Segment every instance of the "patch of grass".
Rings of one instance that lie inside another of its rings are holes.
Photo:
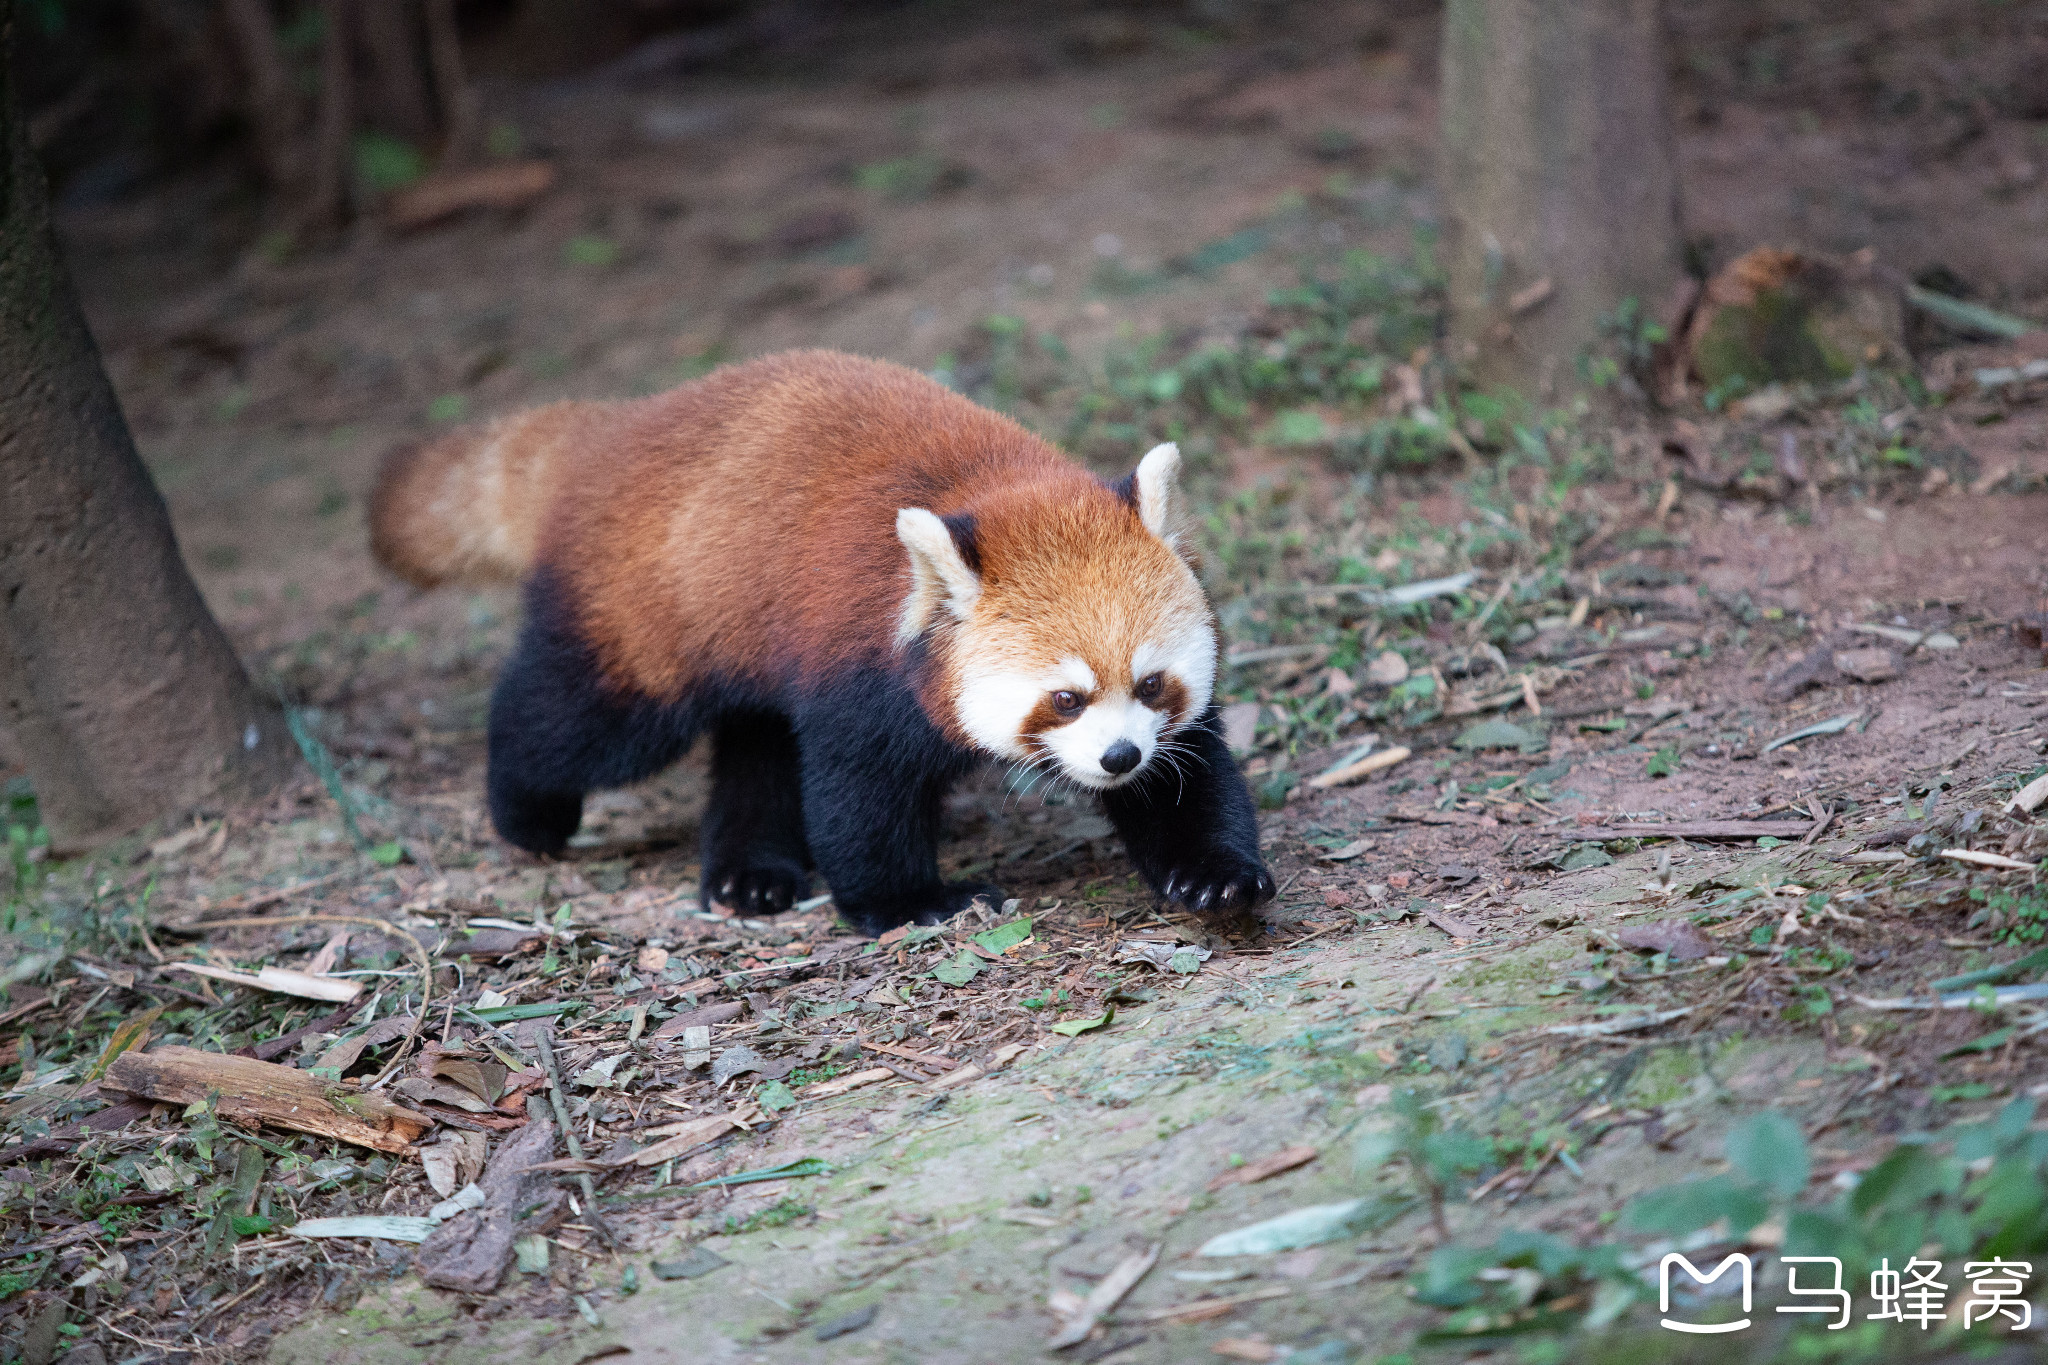
[[[943,192],[963,188],[973,180],[972,171],[948,162],[933,152],[921,151],[904,156],[860,166],[853,173],[854,183],[860,188],[898,202],[909,203],[921,202]]]
[[[2027,944],[2039,942],[2048,935],[2048,893],[2035,888],[1994,889],[1973,888],[1968,895],[1983,905],[1969,920],[1971,927],[1987,927],[1999,942],[2006,944]]]
[[[592,234],[584,234],[570,239],[563,246],[563,259],[569,266],[599,268],[608,266],[616,262],[622,252],[618,244],[604,237]]]
[[[366,132],[358,135],[354,145],[354,169],[358,180],[372,192],[383,193],[402,188],[420,179],[426,172],[426,160],[419,150],[403,140],[382,133]]]
[[[741,1235],[759,1230],[782,1227],[813,1215],[816,1208],[790,1196],[784,1196],[775,1203],[742,1219],[727,1214],[720,1229],[727,1235]]]

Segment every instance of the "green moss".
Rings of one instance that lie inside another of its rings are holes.
[[[1671,1103],[1689,1094],[1701,1073],[1698,1059],[1689,1048],[1670,1047],[1660,1049],[1649,1056],[1636,1069],[1627,1091],[1627,1101],[1632,1107],[1651,1107]]]

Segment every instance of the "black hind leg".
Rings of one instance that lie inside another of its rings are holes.
[[[668,767],[687,749],[690,733],[681,708],[622,697],[606,687],[590,651],[567,628],[548,580],[537,577],[528,589],[528,620],[516,649],[499,676],[490,707],[488,798],[493,824],[507,841],[536,854],[557,855],[577,829],[586,791],[629,784]]]
[[[703,826],[702,898],[748,913],[779,913],[806,896],[811,862],[804,835],[798,747],[787,720],[769,712],[726,717],[716,728],[712,764],[713,788]]]

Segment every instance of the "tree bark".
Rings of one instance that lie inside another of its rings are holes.
[[[356,118],[354,96],[355,75],[353,57],[355,5],[349,0],[318,0],[323,22],[320,56],[320,89],[316,120],[313,189],[306,216],[311,224],[324,227],[340,223],[346,210],[351,169],[351,144]]]
[[[436,121],[428,82],[425,35],[418,7],[412,0],[361,0],[358,17],[362,45],[368,57],[369,98],[364,101],[364,113],[374,113],[388,130],[416,143],[431,137]]]
[[[479,117],[478,95],[467,74],[452,0],[426,0],[425,11],[428,35],[428,51],[441,113],[442,143],[438,169],[457,168],[474,156]]]
[[[288,188],[299,179],[298,131],[300,106],[266,0],[224,0],[222,13],[247,79],[247,108],[264,176],[274,190]]]
[[[290,769],[290,740],[278,710],[256,691],[181,562],[166,509],[134,446],[60,256],[50,225],[44,176],[28,144],[11,79],[13,0],[0,0],[0,723],[29,772],[56,850],[77,850],[157,818],[264,790]]]
[[[1451,337],[1483,385],[1516,387],[1533,397],[1553,391],[1575,357],[1598,338],[1600,322],[1632,296],[1649,317],[1659,310],[1683,271],[1676,174],[1658,0],[1447,0],[1442,55],[1442,171]]]

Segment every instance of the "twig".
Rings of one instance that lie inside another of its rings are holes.
[[[1809,847],[1815,842],[1822,832],[1830,826],[1836,817],[1836,811],[1816,798],[1809,799],[1808,812],[1816,816],[1815,824],[1800,841],[1798,847],[1803,848]]]
[[[550,1028],[538,1028],[533,1031],[536,1052],[546,1075],[551,1104],[563,1133],[570,1158],[580,1160],[585,1155],[582,1146],[574,1132],[561,1082],[559,1069],[553,1046]],[[620,1246],[619,1240],[597,1212],[595,1187],[589,1172],[579,1172],[577,1178],[584,1196],[585,1214],[608,1245],[616,1249]]]
[[[1409,995],[1400,1008],[1400,1013],[1404,1014],[1408,1013],[1424,994],[1436,984],[1437,977],[1433,975],[1420,985]]]
[[[285,917],[245,917],[208,921],[205,928],[236,927],[272,927],[298,923],[348,923],[368,926],[403,938],[411,947],[422,967],[421,1000],[414,1014],[411,1028],[389,1062],[363,1089],[372,1089],[381,1084],[392,1074],[419,1039],[431,999],[433,968],[431,957],[420,940],[407,930],[388,921],[370,917],[332,914],[305,914]]]
[[[1511,1206],[1534,1187],[1551,1164],[1557,1161],[1564,1149],[1564,1144],[1561,1140],[1555,1143],[1525,1183],[1507,1195],[1503,1204]]]
[[[179,931],[224,922],[207,919],[208,915],[225,910],[250,911],[263,908],[297,894],[331,882],[351,873],[354,869],[343,868],[324,875],[260,893],[245,893],[203,908],[189,919],[175,923],[166,921],[165,927]]]

